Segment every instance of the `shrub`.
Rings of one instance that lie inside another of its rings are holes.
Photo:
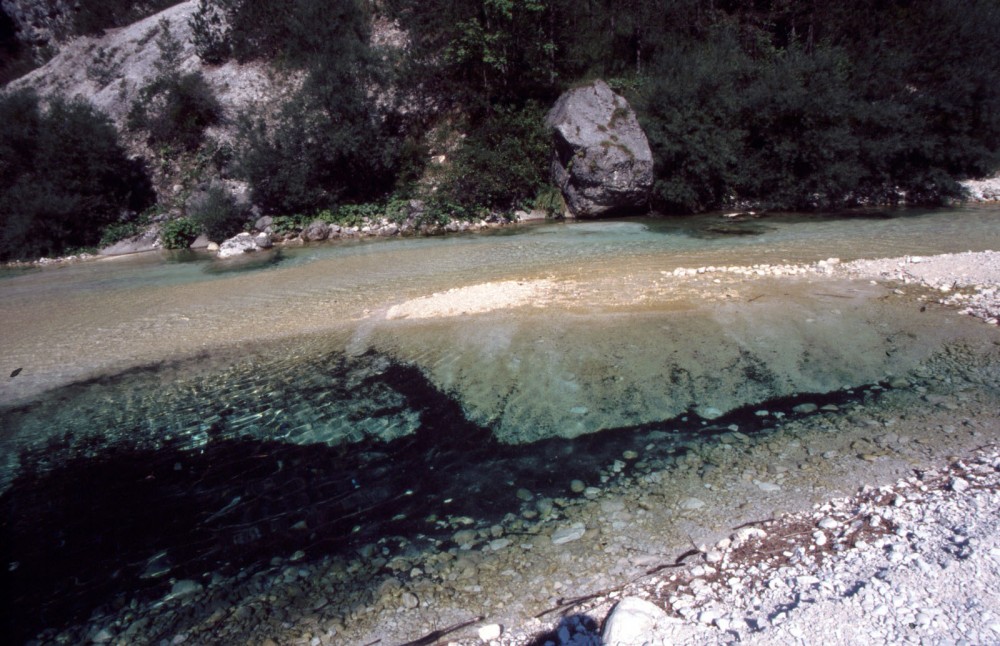
[[[483,207],[502,209],[511,209],[533,198],[546,181],[550,154],[550,139],[544,127],[544,113],[537,104],[532,103],[523,108],[499,108],[475,127],[463,141],[442,184],[440,191],[442,198],[464,208]]]
[[[232,196],[223,188],[219,186],[212,186],[194,204],[189,210],[189,220],[195,224],[198,231],[205,234],[211,240],[220,242],[244,230],[247,224],[247,212],[238,206]]]
[[[131,107],[128,117],[129,129],[147,131],[150,145],[172,145],[190,151],[196,150],[202,144],[205,129],[220,122],[222,117],[222,108],[202,74],[198,72],[179,74],[176,70],[181,45],[170,32],[169,24],[165,20],[160,22],[157,42],[161,52],[156,64],[159,74],[142,89]]]
[[[170,249],[187,249],[198,236],[201,230],[199,225],[193,220],[189,218],[181,218],[168,221],[162,225],[161,236],[165,248]]]
[[[153,202],[154,196],[145,167],[139,162],[130,160],[118,142],[117,133],[107,118],[85,102],[54,98],[45,112],[41,109],[36,95],[23,91],[0,97],[0,260],[28,258],[61,253],[70,248],[95,246],[105,226],[122,221],[123,214],[140,211]]]

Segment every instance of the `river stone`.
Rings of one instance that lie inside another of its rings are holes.
[[[583,537],[586,531],[586,526],[582,523],[574,523],[572,525],[556,529],[551,536],[551,540],[554,545],[560,545],[578,540]]]
[[[322,241],[328,239],[330,232],[330,228],[328,224],[318,219],[307,226],[302,233],[303,240],[312,241]]]
[[[225,241],[219,246],[218,255],[219,258],[228,258],[259,250],[260,248],[257,244],[255,238],[251,234],[244,232],[237,235]]]
[[[650,602],[636,597],[626,597],[619,602],[606,620],[602,636],[603,643],[608,646],[641,646],[647,644],[667,644],[667,633],[679,620],[669,617],[662,609]]]
[[[546,117],[546,125],[553,131],[554,151],[551,169],[553,182],[563,193],[570,215],[577,217],[598,217],[646,207],[653,182],[653,159],[647,138],[642,130],[635,113],[624,98],[614,93],[604,81],[598,80],[588,85],[570,90],[562,95]]]
[[[680,504],[681,509],[688,510],[696,510],[701,508],[705,506],[705,503],[701,500],[697,498],[693,497],[689,497],[682,500]]]

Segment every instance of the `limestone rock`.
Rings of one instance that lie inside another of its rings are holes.
[[[666,634],[678,620],[671,618],[660,608],[648,601],[635,597],[626,597],[619,602],[606,620],[602,635],[603,643],[609,646],[641,646],[645,644],[667,644]]]
[[[653,157],[647,139],[639,124],[635,113],[624,98],[615,94],[605,82],[598,80],[589,85],[571,90],[562,95],[546,117],[546,125],[553,130],[555,150],[552,165],[553,182],[561,189],[571,215],[578,217],[593,217],[640,209],[646,205],[653,182]]]
[[[255,237],[248,233],[243,232],[223,242],[219,247],[218,254],[218,258],[228,258],[259,250],[261,248],[257,243]]]
[[[115,256],[148,251],[160,248],[159,236],[160,230],[158,225],[155,225],[143,233],[137,235],[120,241],[108,247],[101,249],[99,253],[103,256]]]

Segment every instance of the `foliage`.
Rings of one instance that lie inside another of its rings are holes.
[[[160,24],[157,42],[161,53],[156,62],[157,76],[141,90],[128,115],[128,125],[130,129],[147,131],[150,145],[173,145],[189,151],[195,150],[202,144],[205,128],[221,122],[222,108],[200,71],[181,74],[176,70],[181,45],[171,33],[168,23],[164,20]]]
[[[455,155],[452,164],[439,192],[443,199],[465,208],[480,207],[511,209],[533,198],[545,182],[550,153],[550,139],[543,125],[544,113],[536,103],[521,109],[499,107],[473,129]]]
[[[195,239],[200,235],[201,229],[200,225],[190,218],[180,218],[163,223],[161,231],[161,238],[166,249],[187,249]]]
[[[98,243],[103,227],[122,220],[123,213],[140,211],[150,204],[154,195],[143,165],[129,159],[117,140],[117,133],[109,121],[85,102],[55,98],[44,111],[33,93],[22,91],[0,96],[0,259],[7,260],[58,254],[71,247],[92,246]]]
[[[199,55],[206,63],[218,64],[231,57],[241,60],[282,58],[294,66],[310,67],[318,60],[323,60],[334,49],[349,41],[367,43],[369,22],[364,3],[354,0],[293,0],[287,3],[271,3],[248,0],[201,0],[192,18],[193,42]]]
[[[73,30],[76,35],[90,35],[103,33],[105,29],[124,26],[156,13],[172,5],[177,4],[176,0],[79,0],[74,4],[73,23]]]
[[[360,6],[351,0],[332,3],[301,0],[281,12],[281,29],[275,23],[265,28],[254,20],[241,27],[242,21],[272,9],[252,3],[235,3],[241,10],[232,16],[233,53],[238,57],[278,47],[287,61],[303,66],[307,74],[302,89],[284,105],[277,118],[269,122],[248,117],[243,118],[237,164],[240,173],[251,185],[254,201],[268,214],[291,213],[315,213],[324,209],[333,209],[338,203],[368,201],[383,196],[395,183],[402,133],[398,123],[380,107],[370,89],[377,81],[380,62],[373,56],[368,45],[368,21]],[[288,38],[279,37],[287,30]]]
[[[221,241],[233,236],[243,230],[247,226],[248,215],[245,209],[239,207],[231,194],[224,188],[220,186],[211,186],[189,209],[189,218],[196,226],[198,231],[205,234],[210,240]]]

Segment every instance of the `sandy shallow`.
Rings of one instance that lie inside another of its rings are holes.
[[[836,628],[864,620],[868,643],[897,643],[902,639],[941,641],[963,633],[970,644],[999,639],[995,609],[968,605],[969,590],[1000,590],[995,537],[997,455],[988,448],[1000,440],[1000,348],[995,319],[1000,253],[978,254],[841,263],[833,259],[809,265],[706,267],[652,273],[616,283],[541,280],[489,282],[427,296],[417,295],[369,317],[394,324],[494,314],[524,306],[638,308],[665,302],[755,303],[787,286],[806,284],[812,293],[826,293],[846,280],[872,286],[916,318],[930,307],[946,320],[961,321],[961,335],[937,345],[881,387],[841,406],[807,408],[760,433],[733,424],[671,459],[647,462],[641,449],[612,460],[596,482],[565,482],[565,495],[548,500],[518,492],[522,511],[491,527],[468,526],[453,518],[453,538],[426,545],[389,537],[352,555],[311,559],[304,553],[277,559],[253,576],[175,582],[172,592],[156,602],[99,610],[90,623],[46,634],[41,641],[117,643],[394,644],[414,643],[593,644],[614,605],[625,596],[647,599],[669,619],[645,635],[651,643],[807,642],[856,643],[857,633]],[[762,528],[766,535],[739,552],[731,542],[742,526]],[[976,311],[955,294],[981,300]],[[947,556],[949,545],[969,557]],[[982,523],[959,522],[974,513]],[[819,527],[828,515],[838,524]],[[954,485],[956,477],[976,486]]]

